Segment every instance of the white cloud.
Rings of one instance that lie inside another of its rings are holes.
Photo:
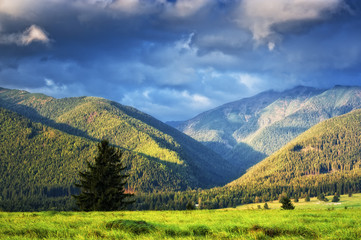
[[[27,19],[28,20],[32,19],[33,20],[37,18],[45,11],[45,12],[50,9],[57,5],[63,5],[67,3],[67,2],[71,2],[73,1],[55,0],[35,0],[37,1],[31,0],[0,0],[0,13],[23,19]]]
[[[139,0],[116,0],[118,1],[114,1],[112,5],[113,7],[117,8],[126,12],[135,12],[140,6],[139,7],[140,3]]]
[[[124,96],[120,102],[123,104],[128,105],[134,106],[144,112],[150,113],[154,116],[163,120],[167,120],[184,119],[184,115],[187,115],[187,117],[191,117],[200,112],[207,110],[212,107],[214,107],[214,103],[207,97],[198,93],[191,93],[186,90],[181,90],[179,91],[175,89],[165,88],[161,89],[150,87],[151,88],[140,89],[133,91],[128,91]],[[180,112],[179,109],[184,109]],[[185,109],[187,113],[184,112]]]
[[[28,5],[30,5],[31,0],[26,0],[22,1],[18,0],[0,0],[0,13],[1,13],[7,14],[13,16],[18,16],[22,15]],[[20,3],[24,2],[23,3],[23,4]]]
[[[35,25],[32,25],[22,33],[2,34],[0,32],[0,44],[15,44],[21,46],[25,46],[30,44],[33,42],[41,42],[45,44],[49,43],[50,39],[48,37],[46,32],[39,27]]]
[[[46,79],[44,79],[46,86],[50,87],[55,85],[54,81],[50,79],[44,78]]]
[[[35,25],[31,25],[21,36],[21,42],[23,45],[27,45],[34,41],[38,41],[43,43],[47,43],[50,41],[46,33],[39,27]]]
[[[247,87],[250,92],[257,91],[262,88],[260,87],[264,82],[264,80],[263,80],[257,76],[246,73],[241,73],[236,75],[238,75],[239,82]]]
[[[146,13],[151,11],[155,8],[156,4],[156,2],[147,1],[141,0],[115,0],[109,4],[110,8],[117,11],[120,11],[121,13],[125,13],[130,15]]]
[[[268,46],[269,51],[273,51],[275,47],[276,46],[274,42],[270,42],[269,41]]]
[[[212,3],[214,1],[212,0],[178,0],[173,4],[167,4],[167,14],[172,16],[179,17],[188,17],[194,14],[207,5]]]
[[[311,21],[323,19],[326,12],[332,12],[339,8],[342,4],[344,0],[274,0],[270,1],[260,0],[242,0],[238,9],[236,19],[239,25],[244,28],[249,29],[253,35],[253,39],[259,43],[269,37],[276,33],[273,31],[272,27],[276,24],[298,21]]]
[[[211,105],[211,103],[210,99],[205,96],[203,96],[199,94],[191,94],[187,91],[184,91],[180,93],[182,94],[181,95],[183,102],[184,100],[189,103],[191,108],[194,109],[202,109]]]
[[[39,93],[38,92],[45,94],[49,96],[68,96],[69,94],[69,90],[68,86],[54,82],[54,80],[46,78],[44,78],[45,86],[32,88],[25,88],[24,90],[35,93]]]

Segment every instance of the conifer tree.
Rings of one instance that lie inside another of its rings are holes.
[[[310,202],[310,197],[308,193],[305,198],[305,202]]]
[[[289,210],[293,210],[295,207],[292,203],[290,199],[286,196],[282,196],[280,200],[281,205],[282,203],[281,207],[282,209]]]
[[[132,201],[127,201],[127,198],[131,196],[132,194],[125,193],[125,186],[127,182],[128,175],[124,172],[126,168],[121,161],[122,152],[114,147],[110,146],[108,140],[102,140],[98,145],[98,153],[94,164],[87,161],[88,170],[83,172],[79,171],[80,183],[74,185],[80,188],[81,192],[78,196],[74,196],[77,204],[80,209],[86,211],[111,211],[124,209]]]
[[[335,194],[332,200],[332,202],[339,202],[340,200],[339,196],[336,194]]]

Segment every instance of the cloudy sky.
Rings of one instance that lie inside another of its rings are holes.
[[[44,93],[56,97],[85,96],[99,96],[135,107],[162,120],[185,120],[199,113],[227,102],[247,97],[268,89],[280,90],[300,85],[314,86],[321,88],[331,87],[337,84],[350,85],[361,85],[361,1],[355,0],[75,0],[0,0],[0,86]]]

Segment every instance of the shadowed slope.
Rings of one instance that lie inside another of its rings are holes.
[[[337,86],[328,90],[322,90],[301,86],[293,89],[282,92],[269,91],[261,93],[253,97],[226,104],[219,107],[203,113],[192,119],[182,123],[177,123],[177,128],[197,140],[202,142],[207,146],[217,146],[213,149],[230,161],[238,165],[239,169],[243,171],[272,153],[300,134],[319,122],[351,111],[361,107],[361,87],[347,87]]]

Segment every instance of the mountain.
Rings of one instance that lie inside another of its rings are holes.
[[[85,159],[91,159],[94,155],[94,148],[100,139],[106,138],[114,145],[124,150],[125,163],[130,166],[129,188],[142,192],[173,190],[182,190],[200,187],[204,188],[224,184],[236,178],[236,170],[216,153],[191,138],[146,114],[132,108],[102,98],[86,97],[57,99],[41,94],[33,94],[19,90],[12,90],[0,88],[0,104],[2,117],[1,130],[2,154],[1,159],[8,159],[2,162],[1,172],[6,174],[7,178],[5,185],[18,176],[23,176],[22,181],[17,184],[18,188],[22,188],[21,182],[26,183],[36,176],[52,176],[56,174],[65,174],[61,177],[55,176],[50,187],[58,186],[64,190],[69,188],[76,178],[77,171],[83,167]],[[57,165],[60,160],[70,166],[76,166],[66,170],[56,171]],[[14,172],[10,169],[24,162],[28,164]],[[68,139],[63,141],[58,141],[58,137]],[[17,137],[22,139],[20,144]],[[48,150],[42,147],[48,146]],[[48,155],[42,153],[48,151]],[[71,149],[82,149],[76,151]],[[53,145],[48,145],[51,141]],[[64,156],[64,151],[68,152]]]
[[[91,161],[96,153],[96,142],[88,139],[67,134],[63,132],[39,123],[34,122],[20,115],[0,107],[0,141],[1,145],[0,152],[0,191],[0,209],[8,211],[21,210],[48,210],[50,205],[53,207],[57,197],[65,196],[75,192],[74,183],[77,179],[79,170],[85,169],[85,160]],[[62,209],[69,208],[65,202],[62,202]],[[47,197],[47,201],[43,200]]]
[[[311,128],[299,136],[270,156],[256,165],[249,169],[245,175],[227,185],[227,188],[233,188],[242,187],[258,194],[263,193],[272,193],[276,192],[279,194],[283,191],[295,194],[295,192],[302,193],[312,192],[315,195],[320,192],[334,194],[335,192],[344,193],[361,190],[361,110],[355,110],[347,114],[324,121]]]
[[[341,115],[356,109],[361,108],[361,87],[336,86],[332,89],[324,90],[307,87],[300,86],[283,92],[271,91],[264,92],[252,97],[229,103],[200,114],[194,118],[182,123],[173,123],[178,129],[216,151],[223,157],[232,162],[238,165],[239,171],[244,171],[283,146],[291,140],[314,125],[326,119]]]

